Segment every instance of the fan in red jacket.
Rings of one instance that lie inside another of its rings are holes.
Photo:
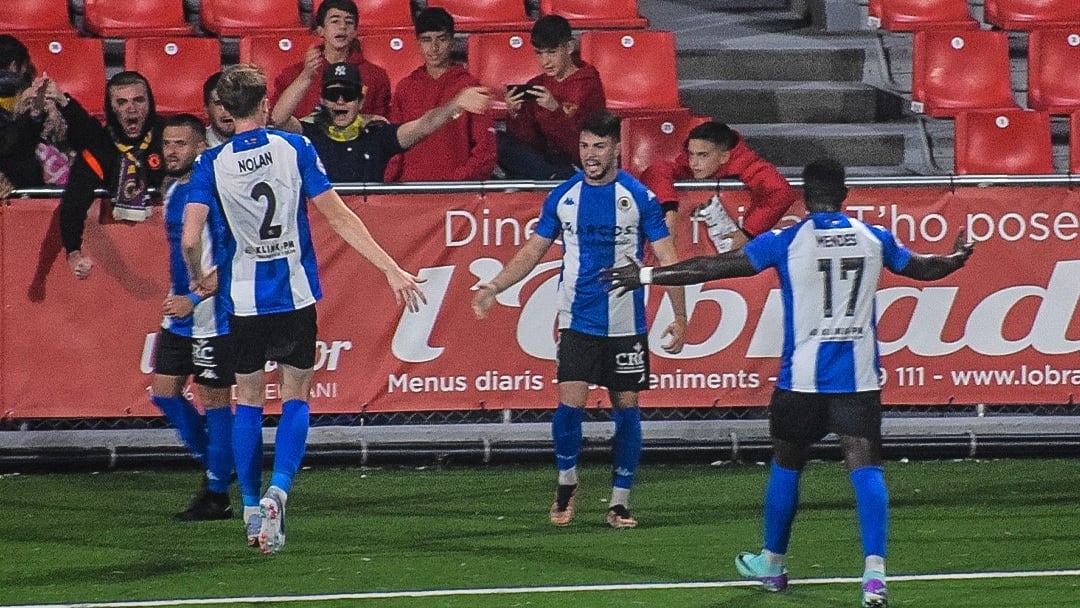
[[[327,65],[340,62],[347,62],[357,66],[365,87],[363,105],[360,113],[386,117],[389,111],[391,90],[388,74],[382,67],[366,60],[362,53],[357,39],[358,9],[353,0],[325,0],[319,7],[314,18],[314,33],[324,40],[309,47],[303,61],[286,67],[275,77],[268,73],[273,80],[271,107],[275,110],[271,117],[272,123],[280,128],[291,115],[299,119],[306,117],[319,108],[322,83],[317,80]],[[297,87],[303,94],[291,114],[286,114],[277,107],[283,92],[290,87]]]
[[[686,151],[673,161],[661,161],[649,166],[642,175],[641,181],[655,193],[665,210],[665,218],[671,230],[679,202],[674,185],[675,180],[737,178],[750,189],[751,203],[744,215],[742,226],[737,226],[727,215],[717,196],[703,207],[700,212],[709,227],[710,234],[719,251],[738,249],[751,238],[772,228],[783,216],[797,198],[797,194],[776,167],[760,156],[748,146],[738,133],[723,123],[712,121],[696,126],[688,135]]]
[[[489,114],[461,114],[409,149],[391,159],[384,174],[386,182],[415,181],[482,181],[490,178],[496,164],[496,149],[493,120]],[[430,6],[416,15],[415,30],[424,64],[400,81],[393,94],[389,119],[391,123],[402,124],[417,119],[433,108],[450,103],[461,90],[481,84],[463,66],[451,63],[451,53],[454,36],[454,18],[444,9]]]

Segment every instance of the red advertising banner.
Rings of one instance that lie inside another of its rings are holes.
[[[428,303],[419,313],[403,313],[379,272],[333,235],[315,210],[311,210],[325,298],[319,305],[320,337],[311,403],[316,413],[341,413],[461,409],[545,408],[554,406],[555,296],[559,270],[558,243],[530,276],[502,294],[486,320],[476,320],[471,310],[472,286],[495,275],[529,236],[543,196],[540,192],[472,194],[415,194],[347,198],[381,244],[406,268],[423,276]],[[1074,401],[1080,389],[1080,249],[1080,193],[1054,187],[941,189],[923,188],[852,189],[846,211],[864,220],[887,227],[916,252],[946,253],[962,229],[978,244],[966,268],[943,280],[921,284],[886,273],[877,297],[885,402],[895,404],[1060,403]],[[89,281],[76,281],[66,267],[55,225],[56,200],[28,200],[0,207],[0,415],[9,418],[157,416],[147,397],[154,343],[167,283],[166,248],[160,214],[139,225],[87,223],[84,251],[97,263]],[[691,318],[686,349],[675,357],[660,350],[660,335],[673,313],[660,287],[649,292],[653,388],[642,396],[643,405],[654,407],[764,405],[779,365],[782,308],[774,274],[687,287]],[[713,250],[685,204],[677,231],[681,256],[708,255]],[[724,192],[725,204],[735,213],[747,202],[746,192]],[[267,390],[269,412],[280,403],[272,381]],[[607,402],[602,390],[594,392],[595,402]]]

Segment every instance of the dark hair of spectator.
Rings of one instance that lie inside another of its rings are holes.
[[[197,141],[201,141],[205,142],[206,138],[206,134],[205,127],[199,118],[189,113],[181,113],[168,118],[164,123],[164,128],[175,127],[186,127],[192,130],[195,135]]]
[[[14,72],[21,73],[25,72],[30,80],[35,75],[33,65],[27,47],[20,41],[13,36],[6,34],[0,34],[0,69],[5,70],[11,69],[14,63]]]
[[[531,31],[530,43],[537,49],[553,49],[572,40],[572,30],[569,21],[560,15],[544,15],[535,22]]]
[[[587,118],[582,125],[581,132],[587,132],[600,137],[610,137],[619,142],[621,138],[621,119],[616,115],[605,110],[600,110]]]
[[[444,9],[440,7],[429,7],[420,11],[416,16],[414,21],[416,37],[428,32],[436,32],[440,33],[444,32],[451,35],[455,34],[455,26],[453,17]]]
[[[211,103],[211,99],[212,93],[220,80],[222,72],[218,71],[207,78],[203,85],[203,100],[204,106],[209,106]]]
[[[693,128],[689,133],[687,139],[689,140],[694,139],[708,141],[717,146],[720,150],[725,151],[730,150],[736,146],[739,140],[738,135],[726,124],[715,121],[710,121]]]
[[[261,68],[252,64],[237,64],[224,69],[216,90],[223,107],[236,119],[242,119],[254,117],[262,100],[266,97],[267,91],[266,77]]]
[[[327,15],[331,9],[337,9],[342,11],[353,17],[357,22],[359,21],[358,8],[353,0],[325,0],[320,6],[316,12],[312,23],[314,28],[325,26],[325,20]]]
[[[821,158],[810,163],[802,170],[802,177],[804,181],[804,197],[808,211],[830,210],[838,211],[847,195],[848,190],[845,184],[845,168],[838,162],[829,158]]]

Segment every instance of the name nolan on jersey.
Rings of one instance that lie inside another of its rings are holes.
[[[237,161],[240,174],[251,172],[263,167],[268,166],[273,164],[272,154],[268,151],[255,156],[241,159]]]

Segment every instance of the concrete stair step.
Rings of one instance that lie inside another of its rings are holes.
[[[729,123],[855,123],[895,119],[902,115],[903,101],[900,97],[860,82],[821,82],[714,80],[680,80],[680,96],[683,103],[699,115],[713,115],[719,120]]]
[[[806,81],[842,81],[861,82],[864,74],[865,50],[861,48],[814,48],[798,49],[776,48],[729,48],[705,51],[699,50],[687,50],[677,52],[679,80],[709,79],[726,80]]]
[[[891,167],[900,174],[908,173],[903,166],[919,163],[905,157],[906,141],[917,134],[918,124],[906,122],[865,125],[843,124],[731,124],[733,128],[740,132],[752,148],[775,165],[782,167],[800,167],[818,157],[828,156],[850,167]]]

